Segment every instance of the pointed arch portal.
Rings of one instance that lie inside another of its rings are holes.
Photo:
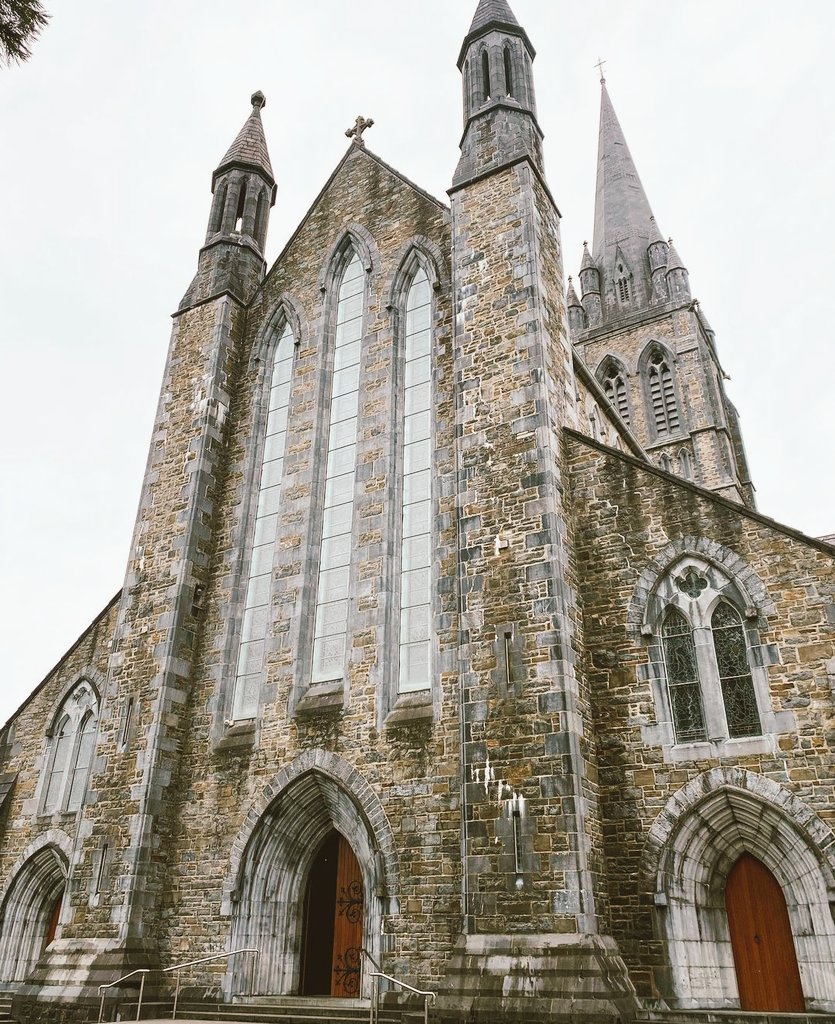
[[[255,947],[262,951],[253,977],[249,963],[235,967],[229,980],[232,996],[304,995],[363,996],[362,948],[379,960],[385,883],[384,860],[370,824],[357,800],[335,778],[315,769],[302,774],[284,788],[265,811],[250,837],[240,863],[233,901],[232,943],[236,948]]]
[[[20,869],[9,887],[0,912],[0,983],[11,984],[23,982],[32,972],[47,946],[55,939],[66,885],[67,866],[62,853],[53,846],[45,846],[29,858]]]

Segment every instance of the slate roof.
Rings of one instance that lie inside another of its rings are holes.
[[[250,167],[259,171],[269,180],[270,184],[275,184],[260,112],[266,101],[264,94],[259,91],[252,96],[252,112],[214,173],[214,179],[223,171],[232,166]]]
[[[519,24],[508,3],[504,0],[480,0],[471,25],[468,36],[479,31],[489,24],[496,22],[518,26]]]

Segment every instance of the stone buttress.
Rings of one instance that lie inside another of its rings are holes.
[[[459,61],[465,75],[465,129],[462,154],[452,187],[456,413],[461,620],[459,661],[467,790],[464,820],[466,930],[449,970],[441,1013],[503,1017],[520,1012],[529,1020],[552,1015],[616,1017],[632,1007],[632,988],[613,940],[599,933],[592,837],[597,825],[585,696],[574,663],[576,609],[567,545],[567,515],[562,496],[561,428],[575,421],[575,388],[564,301],[558,212],[544,177],[540,134],[534,111],[531,44],[506,3],[481,1]]]

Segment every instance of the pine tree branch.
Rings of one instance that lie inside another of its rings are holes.
[[[31,45],[48,22],[49,17],[39,0],[0,0],[0,64],[8,66],[14,63],[22,63],[31,56]]]

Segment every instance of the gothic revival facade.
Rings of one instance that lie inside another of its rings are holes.
[[[256,92],[251,114],[214,174],[206,240],[174,325],[124,587],[1,731],[0,978],[22,1021],[81,1021],[99,986],[127,973],[247,947],[261,952],[215,963],[201,981],[225,1002],[370,995],[370,967],[436,993],[445,1020],[625,1019],[691,1009],[835,1012],[835,549],[757,513],[736,412],[726,396],[714,332],[692,296],[683,260],[659,232],[604,84],[594,234],[579,271],[580,293],[564,281],[559,212],[546,178],[535,98],[532,43],[505,0],[481,0],[457,61],[464,80],[464,136],[448,202],[430,196],[366,148],[360,118],[348,151],[270,270],[262,257],[276,189]]]

